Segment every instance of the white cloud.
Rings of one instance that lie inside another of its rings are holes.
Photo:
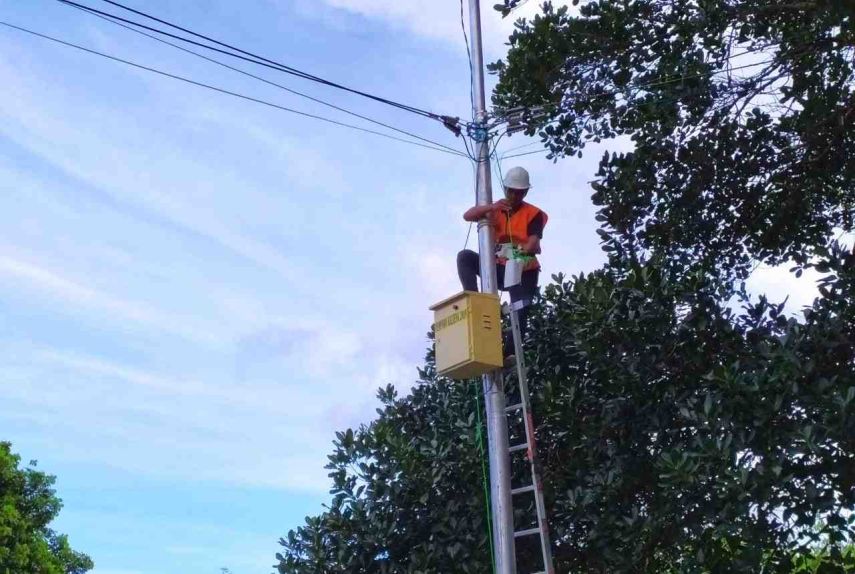
[[[44,445],[44,456],[91,464],[104,464],[142,475],[160,478],[271,487],[316,492],[326,489],[325,457],[332,434],[323,390],[300,381],[237,385],[155,373],[102,358],[51,349],[17,350],[16,358],[4,357],[5,364],[21,363],[0,385],[0,395],[11,410],[3,416],[48,430],[51,435],[64,437]],[[349,393],[339,392],[339,399],[346,403]]]
[[[433,251],[418,252],[414,253],[410,263],[412,271],[417,274],[429,301],[433,304],[462,289],[460,283],[453,270],[456,264],[456,253]],[[477,237],[474,243],[477,252]],[[473,234],[475,233],[473,225]]]
[[[190,326],[184,321],[145,305],[110,295],[69,279],[52,270],[43,267],[33,262],[25,261],[0,253],[0,274],[8,280],[15,281],[29,289],[41,291],[71,305],[97,311],[113,321],[117,319],[158,329],[206,345],[220,345],[224,342],[206,329]]]
[[[457,2],[419,2],[388,0],[323,0],[329,5],[335,8],[345,10],[369,18],[383,20],[412,32],[425,36],[450,41],[463,41],[458,17],[456,13]]]
[[[33,78],[23,79],[8,62],[0,58],[0,80],[4,86],[0,117],[4,132],[19,143],[72,176],[122,202],[148,210],[188,231],[205,237],[234,253],[279,274],[283,280],[289,281],[297,274],[307,274],[307,270],[275,248],[236,230],[235,226],[224,222],[221,215],[204,208],[214,197],[215,191],[226,188],[240,192],[247,201],[260,200],[255,186],[229,170],[217,169],[217,179],[209,179],[210,166],[200,165],[188,150],[177,149],[163,142],[154,150],[139,142],[148,140],[146,128],[117,114],[117,126],[108,132],[93,130],[82,133],[68,117],[65,102],[40,100],[32,94],[50,89]],[[104,111],[93,106],[75,106],[77,120],[103,126]],[[303,164],[306,151],[284,138],[279,138],[279,145],[298,166]],[[189,113],[196,114],[199,110],[188,103]]]
[[[329,6],[368,18],[385,22],[391,26],[425,37],[435,39],[464,50],[464,43],[460,20],[460,4],[458,0],[448,0],[425,2],[420,2],[409,0],[322,0]],[[532,1],[526,3],[516,10],[511,17],[504,18],[492,8],[495,3],[489,0],[481,3],[482,32],[484,37],[485,55],[489,58],[501,57],[505,50],[504,44],[512,31],[514,21],[518,18],[532,16],[540,11],[540,2]],[[469,4],[467,0],[463,0],[463,15],[468,34],[469,30]],[[570,2],[556,1],[555,6],[570,5]]]
[[[82,356],[45,349],[38,353],[39,357],[44,360],[59,363],[67,367],[95,374],[118,378],[135,385],[176,392],[181,386],[176,384],[176,381],[146,372],[109,362],[98,358]]]

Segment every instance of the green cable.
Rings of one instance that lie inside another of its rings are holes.
[[[483,424],[481,414],[481,402],[477,384],[472,386],[475,392],[477,420],[476,433],[476,439],[481,460],[482,472],[482,478],[486,507],[486,518],[488,539],[493,573],[496,574],[495,554],[494,550],[490,495],[487,465],[484,446]]]

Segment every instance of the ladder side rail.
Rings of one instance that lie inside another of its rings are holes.
[[[535,430],[531,407],[531,402],[527,379],[527,369],[525,365],[518,312],[511,304],[511,321],[518,374],[518,379],[528,451],[527,453],[531,468],[538,525],[540,532],[541,545],[545,574],[554,574],[554,568],[550,537],[544,498],[540,467],[537,457]]]

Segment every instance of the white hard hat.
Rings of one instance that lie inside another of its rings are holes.
[[[521,167],[513,167],[507,171],[503,183],[506,188],[519,189],[527,189],[531,188],[529,174],[527,170]]]

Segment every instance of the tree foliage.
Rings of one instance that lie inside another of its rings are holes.
[[[338,433],[328,467],[334,483],[332,504],[322,516],[307,519],[307,525],[289,533],[282,543],[286,549],[280,556],[280,572],[298,574],[322,572],[337,573],[461,572],[478,573],[489,571],[490,558],[486,552],[487,526],[476,443],[476,417],[474,387],[436,378],[431,365],[421,372],[423,383],[402,399],[391,386],[379,392],[382,407],[375,422],[361,428]]]
[[[844,568],[840,551],[855,533],[849,509],[855,508],[855,308],[849,295],[855,287],[855,262],[850,254],[838,249],[828,255],[835,274],[824,286],[828,296],[818,299],[801,321],[782,315],[780,307],[762,300],[736,312],[720,303],[704,279],[676,286],[656,264],[636,265],[621,278],[604,271],[549,285],[534,316],[527,357],[531,364],[538,437],[559,572],[789,572],[819,545],[835,549],[822,563]],[[389,388],[379,394],[384,406],[373,423],[339,434],[329,465],[336,488],[330,509],[287,535],[278,571],[284,574],[319,572],[488,572],[489,562],[473,397],[478,385],[438,379],[429,360],[420,385],[403,398]],[[536,565],[536,557],[523,554],[522,560]]]
[[[83,574],[94,567],[92,560],[87,556],[71,549],[66,536],[54,532],[49,526],[59,513],[62,505],[53,488],[55,477],[43,473],[35,469],[34,463],[28,467],[20,468],[20,457],[12,453],[10,443],[0,441],[0,574]]]
[[[623,136],[634,143],[633,152],[606,154],[601,160],[593,195],[603,226],[604,243],[616,262],[651,252],[665,255],[669,264],[679,269],[696,266],[728,275],[746,275],[757,259],[772,264],[788,260],[806,263],[840,231],[852,232],[855,196],[855,4],[850,0],[782,2],[766,0],[587,0],[574,10],[545,3],[541,14],[530,21],[517,21],[507,58],[491,67],[501,78],[493,97],[497,109],[544,107],[542,116],[529,115],[529,134],[538,133],[555,156],[580,154],[586,144]],[[516,2],[509,0],[501,9],[508,11]]]
[[[598,275],[546,289],[547,311],[534,330],[534,379],[547,381],[541,392],[542,433],[554,429],[560,441],[540,440],[549,464],[548,481],[558,494],[553,504],[560,554],[568,559],[565,571],[619,572],[789,572],[793,555],[808,552],[800,542],[827,540],[841,546],[854,532],[846,511],[855,505],[855,378],[853,374],[853,320],[851,300],[841,296],[852,292],[851,279],[836,283],[831,297],[819,300],[803,322],[781,316],[781,308],[762,300],[737,314],[718,303],[701,282],[676,288],[659,271],[634,268],[617,288],[608,277]],[[852,258],[839,252],[841,267],[852,266]]]

